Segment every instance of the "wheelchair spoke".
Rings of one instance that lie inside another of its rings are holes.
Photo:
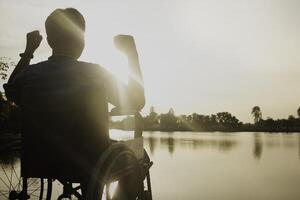
[[[20,189],[21,183],[21,179],[18,180],[17,190],[19,191]]]
[[[4,180],[0,177],[0,179],[5,185],[9,190],[9,187]]]
[[[2,165],[1,166],[1,167],[6,177],[10,184],[10,181],[5,169],[4,169]],[[2,178],[0,177],[2,181],[8,188],[9,190],[10,188]]]
[[[12,180],[13,170],[13,165],[11,165],[11,169],[10,182],[10,190],[14,189],[13,188],[13,183],[12,185],[13,179]]]
[[[41,188],[39,187],[37,187],[37,188],[33,190],[30,194],[30,195],[37,191],[37,190]]]
[[[5,195],[0,193],[0,197],[2,197],[2,196],[6,198],[4,199],[8,199],[8,195]]]
[[[39,196],[34,194],[30,194],[29,196],[33,196],[39,198]]]
[[[21,192],[23,188],[22,189],[23,182],[19,172],[20,168],[19,169],[19,164],[15,165],[8,166],[0,164],[0,200],[4,199],[8,199],[12,191],[13,192],[17,195]],[[48,188],[46,184],[45,187],[42,187],[43,182],[42,179],[38,178],[30,178],[26,180],[28,181],[27,191],[27,194],[32,197],[29,199],[38,200],[45,200],[48,192],[47,188]]]
[[[14,173],[18,181],[20,181],[21,178],[20,177],[16,172],[15,168],[13,168]]]
[[[19,188],[21,180],[20,176],[17,175],[19,174],[17,174],[15,169],[13,166],[12,170],[16,178],[16,183],[13,187],[12,190],[17,190],[15,189],[19,190],[20,186]]]
[[[38,180],[39,182],[39,179],[32,179],[34,180],[30,179],[30,185],[29,183],[28,188],[31,186],[35,185]]]
[[[13,186],[12,190],[16,190],[19,191],[20,190],[21,180],[20,178],[17,178],[17,184],[16,182],[15,186]]]
[[[0,196],[8,197],[7,194],[8,196],[8,192],[6,192],[0,191]]]

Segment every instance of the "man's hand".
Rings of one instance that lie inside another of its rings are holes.
[[[136,47],[135,42],[133,36],[129,35],[118,35],[114,37],[114,41],[115,47],[121,51],[122,52],[126,54],[136,53]]]
[[[33,54],[35,51],[39,46],[42,40],[42,36],[40,35],[39,31],[35,30],[37,31],[34,31],[27,33],[27,39],[25,53],[27,53],[33,55]]]

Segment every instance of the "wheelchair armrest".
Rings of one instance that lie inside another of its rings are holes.
[[[129,110],[122,109],[118,107],[114,107],[110,112],[110,116],[117,116],[130,115],[134,115],[135,123],[134,134],[134,138],[137,138],[142,137],[143,127],[143,118],[139,112],[135,110]]]
[[[118,107],[113,108],[110,112],[110,116],[118,116],[131,115],[135,115],[140,112],[137,111],[132,109],[122,109]]]

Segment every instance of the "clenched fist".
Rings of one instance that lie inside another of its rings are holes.
[[[118,35],[114,37],[114,41],[115,47],[124,53],[128,54],[131,53],[136,52],[136,47],[135,42],[133,36],[129,35]]]
[[[29,54],[33,54],[35,51],[39,46],[42,40],[42,36],[40,35],[39,31],[35,30],[37,31],[34,31],[27,33],[27,39],[25,52]]]

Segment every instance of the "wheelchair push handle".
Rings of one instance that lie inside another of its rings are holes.
[[[133,110],[124,110],[117,107],[114,107],[110,112],[110,116],[120,116],[133,115],[134,117],[134,138],[138,138],[142,137],[143,130],[144,126],[144,120],[142,116],[139,111]]]

